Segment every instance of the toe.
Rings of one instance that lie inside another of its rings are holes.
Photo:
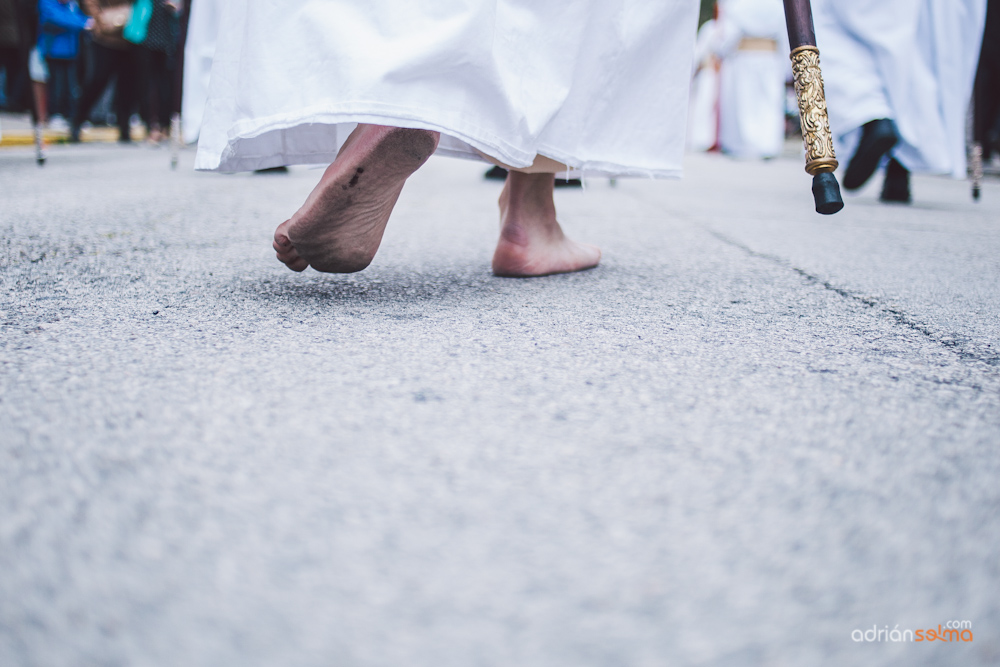
[[[277,259],[283,263],[290,269],[299,273],[309,266],[308,261],[300,257],[287,235],[285,230],[290,222],[286,221],[276,229],[272,245],[273,248],[276,252]]]
[[[602,258],[602,253],[601,249],[597,246],[588,244],[588,248],[590,252],[594,265],[599,264]]]
[[[291,246],[283,246],[276,242],[272,244],[272,245],[279,260],[285,263],[287,263],[299,257],[299,255],[295,248]]]
[[[276,253],[277,259],[294,271],[303,271],[308,265],[308,261],[300,257],[294,249],[293,247],[292,249],[285,251],[278,249]]]
[[[305,270],[309,265],[307,261],[299,257],[294,260],[290,262],[286,262],[286,266],[290,269],[296,272],[301,272]]]
[[[287,229],[291,221],[289,220],[284,222],[276,228],[273,240],[273,246],[276,251],[285,251],[293,249],[293,245],[288,236]]]
[[[308,261],[300,257],[293,249],[291,252],[277,252],[276,255],[277,259],[294,271],[301,271],[308,267],[309,265]]]

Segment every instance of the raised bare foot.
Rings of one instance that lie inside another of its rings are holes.
[[[602,253],[596,246],[578,243],[566,237],[557,221],[553,198],[554,174],[529,174],[512,171],[507,178],[499,201],[501,216],[501,234],[492,262],[493,273],[498,276],[513,277],[531,277],[578,271],[597,267]]]
[[[328,167],[318,184],[298,211],[275,230],[273,246],[279,260],[296,272],[311,266],[321,272],[344,273],[360,271],[370,264],[379,246],[389,217],[406,179],[430,157],[438,143],[439,133],[426,130],[369,125],[359,125],[346,141],[333,164]]]

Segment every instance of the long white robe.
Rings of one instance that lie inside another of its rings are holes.
[[[473,158],[479,150],[504,163],[525,168],[540,154],[589,174],[671,176],[681,172],[691,63],[698,11],[696,0],[583,0],[559,3],[534,0],[367,0],[363,2],[324,0],[226,0],[213,67],[209,100],[195,167],[202,170],[243,171],[286,164],[331,162],[352,128],[359,122],[437,130],[443,133],[438,152]]]
[[[192,0],[184,53],[182,112],[183,137],[186,144],[196,142],[200,133],[209,92],[209,85],[217,38],[221,20],[220,11],[220,0]]]
[[[782,0],[728,0],[720,5],[718,28],[720,35],[716,42],[717,55],[722,59],[719,110],[719,143],[724,152],[740,158],[765,158],[780,155],[784,140],[785,80],[790,68]],[[775,44],[774,51],[746,50],[739,45],[744,38],[771,39]]]
[[[839,158],[845,164],[856,148],[862,124],[882,117],[894,120],[903,139],[891,153],[910,171],[943,174],[963,179],[966,174],[965,122],[984,30],[986,0],[813,0],[817,39],[821,57],[830,121]]]

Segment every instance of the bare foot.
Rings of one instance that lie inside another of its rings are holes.
[[[501,216],[501,234],[492,262],[493,273],[498,276],[513,277],[530,277],[578,271],[598,266],[601,256],[600,249],[592,245],[577,243],[566,237],[557,221],[553,199],[554,173],[529,174],[512,171],[508,176],[499,200]]]
[[[321,272],[348,273],[362,270],[370,264],[379,246],[389,217],[406,179],[430,157],[439,142],[439,132],[360,124],[346,141],[333,164],[328,167],[318,184],[298,211],[275,230],[273,246],[279,260],[296,272],[311,266]]]

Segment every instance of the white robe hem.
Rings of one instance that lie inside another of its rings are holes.
[[[250,120],[238,121],[227,134],[227,142],[221,152],[208,150],[200,144],[195,164],[197,170],[230,173],[301,164],[328,164],[334,161],[340,147],[336,139],[339,134],[333,127],[365,123],[437,131],[458,141],[443,142],[435,153],[484,161],[475,149],[511,167],[522,168],[530,166],[537,155],[542,155],[572,167],[571,175],[656,178],[678,178],[683,174],[679,164],[677,168],[628,166],[606,161],[588,160],[548,146],[538,146],[534,152],[520,149],[481,129],[462,122],[437,123],[427,120],[427,115],[371,102],[364,111],[353,110],[307,109],[293,116],[282,114]],[[286,145],[284,134],[309,125],[321,125],[330,127],[330,144],[312,152],[286,151],[276,154],[271,149],[254,154],[247,143],[273,133],[280,133],[282,146]]]

